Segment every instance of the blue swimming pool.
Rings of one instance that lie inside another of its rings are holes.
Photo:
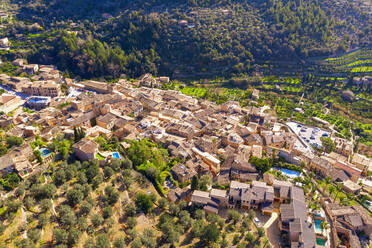
[[[322,233],[323,229],[322,231],[321,225],[322,221],[320,220],[315,219],[314,221],[315,225],[315,231],[318,233]]]
[[[28,100],[30,103],[46,103],[49,101],[47,99],[37,98],[32,98]]]
[[[120,159],[120,154],[117,152],[115,152],[112,154],[113,158]]]
[[[40,150],[42,158],[43,157],[44,158],[50,155],[51,153],[51,151],[45,148],[41,148]]]
[[[280,171],[285,175],[289,177],[299,177],[301,173],[297,171],[287,169],[283,168],[273,168],[276,170]]]

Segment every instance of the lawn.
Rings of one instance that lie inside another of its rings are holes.
[[[96,156],[97,159],[99,160],[103,160],[106,158],[99,153],[97,153]]]
[[[206,96],[207,89],[205,88],[186,87],[185,87],[180,90],[183,94],[184,94],[192,96],[194,96],[198,97],[203,98]]]

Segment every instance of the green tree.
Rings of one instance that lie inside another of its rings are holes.
[[[204,229],[203,229],[200,237],[201,241],[207,244],[212,244],[218,241],[220,234],[220,232],[215,224],[212,223],[204,227]]]
[[[245,240],[251,245],[253,245],[255,240],[255,239],[254,235],[250,232],[248,232],[245,237]]]
[[[102,214],[103,218],[108,219],[106,218],[110,218],[113,214],[113,210],[112,207],[108,206],[104,208],[103,207]]]
[[[46,212],[47,211],[52,207],[52,203],[51,203],[50,199],[44,199],[40,201],[40,209],[42,212]]]
[[[96,243],[97,247],[104,248],[110,248],[111,246],[108,235],[106,234],[99,234],[96,239]]]
[[[330,137],[321,137],[322,147],[324,152],[329,153],[335,151],[336,147],[334,143]]]
[[[192,219],[190,215],[186,210],[182,210],[179,214],[179,216],[180,224],[186,229],[184,230],[188,230],[191,227],[192,223]]]
[[[27,237],[35,243],[39,240],[41,236],[41,232],[40,229],[36,228],[32,229],[27,232]]]
[[[238,212],[235,210],[229,210],[228,213],[228,218],[231,222],[232,220],[234,224],[236,224],[240,221],[241,217],[239,213],[240,212]]]
[[[134,248],[141,248],[142,247],[142,243],[140,239],[134,239],[132,243],[131,242],[131,247]]]
[[[66,181],[66,176],[65,171],[64,169],[61,169],[57,170],[54,174],[54,179],[53,177],[54,183],[58,186],[64,184]]]
[[[256,168],[261,174],[263,174],[267,171],[270,170],[271,166],[272,166],[272,162],[271,158],[265,158],[261,159],[253,156],[252,158],[251,156],[250,163],[254,164]]]
[[[95,214],[91,216],[91,221],[94,226],[94,227],[98,228],[97,227],[103,224],[104,220],[102,216],[98,214]]]
[[[80,210],[80,215],[86,216],[87,215],[88,215],[93,207],[93,206],[90,202],[86,201],[84,201],[81,203]]]
[[[127,216],[131,216],[131,217],[135,216],[136,212],[137,212],[137,208],[135,204],[131,203],[127,205],[125,211],[126,209],[125,215]]]
[[[57,244],[67,244],[68,240],[68,235],[67,231],[63,230],[65,229],[55,228],[53,234],[54,239]]]
[[[76,216],[74,212],[71,208],[71,207],[67,205],[64,205],[60,206],[58,211],[59,213],[60,218],[59,219],[60,221],[64,226],[71,227],[75,225],[77,220]]]
[[[137,224],[137,221],[135,217],[128,217],[127,221],[126,222],[129,229],[133,229]]]
[[[191,190],[195,190],[199,189],[199,179],[195,174],[192,178],[191,185]]]
[[[116,239],[113,243],[114,248],[124,248],[126,247],[126,243],[124,238],[122,237],[120,237]]]
[[[86,248],[96,248],[96,246],[95,242],[93,238],[88,238],[85,242],[83,247]]]
[[[81,234],[81,232],[77,229],[73,227],[69,229],[68,234],[68,244],[71,246],[75,245],[79,241]]]
[[[38,218],[38,223],[40,227],[44,227],[45,225],[49,223],[50,219],[49,215],[47,213],[43,213],[39,215]]]
[[[259,238],[263,237],[265,235],[265,231],[264,228],[260,227],[258,228],[257,229],[257,234]]]
[[[199,183],[200,190],[206,191],[211,184],[212,186],[212,180],[211,176],[207,175],[204,175],[200,178]]]
[[[8,153],[8,151],[7,147],[2,144],[0,144],[0,156],[2,156]]]
[[[84,195],[80,190],[74,189],[70,189],[72,190],[67,191],[66,196],[68,201],[71,206],[75,206],[76,205],[82,201],[84,197]]]
[[[168,200],[164,198],[160,198],[158,201],[158,206],[160,209],[165,210],[167,208],[168,204]]]
[[[19,146],[23,144],[23,139],[20,137],[14,136],[10,136],[6,138],[6,142],[9,148],[15,146]]]
[[[143,236],[141,237],[141,241],[143,245],[147,248],[153,248],[157,247],[155,236],[155,234],[153,230],[151,229],[145,229],[144,232]]]
[[[151,212],[154,204],[151,196],[147,194],[141,193],[137,193],[135,200],[135,203],[137,208],[142,210],[146,214]]]
[[[104,168],[104,175],[105,179],[107,179],[111,178],[114,174],[115,173],[113,169],[112,168],[107,166],[107,167]]]
[[[35,246],[35,244],[31,239],[27,238],[16,242],[16,246],[20,248],[34,248]]]

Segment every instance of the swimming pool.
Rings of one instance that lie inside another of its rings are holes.
[[[297,171],[287,169],[283,168],[273,168],[276,170],[280,171],[285,175],[289,177],[299,177],[301,173]]]
[[[120,154],[117,152],[115,152],[112,154],[113,158],[120,159]]]
[[[318,238],[316,240],[316,244],[320,246],[325,246],[326,242],[326,240]]]
[[[315,225],[315,231],[318,233],[322,233],[323,229],[322,231],[321,225],[322,221],[320,220],[315,219],[314,221]]]
[[[40,150],[42,158],[43,157],[44,158],[50,155],[51,153],[51,151],[45,148],[41,148]]]
[[[36,98],[33,98],[29,99],[29,102],[32,103],[47,103],[48,101],[48,99]]]

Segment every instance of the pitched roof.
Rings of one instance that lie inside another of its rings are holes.
[[[2,170],[10,167],[14,165],[14,161],[13,160],[9,154],[6,155],[2,157],[0,157],[0,170]]]
[[[352,226],[355,228],[357,228],[363,226],[363,222],[361,216],[358,214],[354,214],[356,215],[349,215],[345,216],[345,220]]]
[[[223,198],[227,197],[227,191],[225,190],[216,189],[212,189],[210,193],[211,198],[212,197],[216,197]]]
[[[73,145],[73,148],[78,149],[85,153],[94,153],[98,149],[98,145],[93,141],[88,139],[83,139]]]
[[[111,113],[108,113],[103,116],[98,117],[97,120],[98,121],[102,122],[107,124],[115,120],[116,118],[116,116],[115,115]]]

